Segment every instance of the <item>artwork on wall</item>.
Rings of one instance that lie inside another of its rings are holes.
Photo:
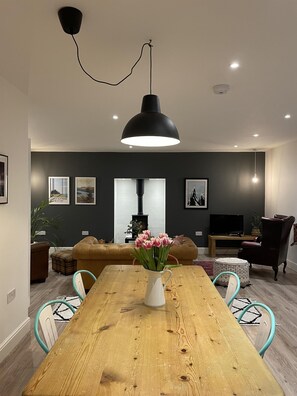
[[[0,204],[4,204],[8,203],[8,157],[5,155],[0,154]]]
[[[96,203],[96,177],[75,177],[75,204],[80,205],[95,205]]]
[[[208,209],[208,179],[185,179],[185,208],[202,209]]]
[[[49,179],[49,204],[52,205],[67,205],[70,203],[69,186],[69,177],[60,177],[50,176]]]

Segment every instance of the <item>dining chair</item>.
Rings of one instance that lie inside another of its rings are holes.
[[[233,301],[237,295],[240,289],[240,279],[237,274],[231,271],[223,271],[220,273],[214,278],[213,283],[215,285],[217,281],[221,276],[225,275],[229,275],[229,279],[226,294],[224,299],[228,307],[231,309]]]
[[[272,342],[274,338],[276,325],[275,321],[275,317],[271,309],[266,305],[262,303],[257,302],[253,302],[244,308],[242,312],[239,316],[237,320],[238,324],[242,318],[249,309],[253,307],[259,307],[261,312],[260,323],[258,327],[254,342],[254,346],[258,351],[261,357],[263,358],[265,352]]]
[[[75,308],[65,300],[57,299],[55,300],[51,300],[45,303],[41,306],[37,312],[35,319],[34,326],[34,333],[37,340],[42,349],[47,353],[51,349],[58,337],[58,335],[53,313],[52,305],[60,304],[64,304],[71,310],[74,315],[75,311]],[[44,341],[41,337],[39,333],[39,325],[43,335]]]
[[[82,301],[86,296],[86,294],[83,281],[81,274],[84,273],[91,277],[95,281],[97,279],[93,273],[87,270],[77,270],[73,275],[72,281],[74,290],[80,299]]]

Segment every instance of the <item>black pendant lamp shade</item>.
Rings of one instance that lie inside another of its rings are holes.
[[[157,95],[149,94],[143,97],[141,112],[133,117],[124,128],[121,141],[122,143],[134,146],[153,147],[159,147],[175,145],[180,143],[179,135],[176,127],[172,121],[165,115],[161,113],[159,99]]]

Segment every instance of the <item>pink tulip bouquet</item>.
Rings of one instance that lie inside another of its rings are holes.
[[[133,255],[143,266],[146,269],[153,271],[163,271],[166,266],[168,256],[170,247],[174,241],[165,233],[160,233],[158,237],[151,236],[151,233],[148,229],[139,234],[135,242],[135,247]]]

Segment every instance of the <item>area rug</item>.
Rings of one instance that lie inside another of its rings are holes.
[[[243,318],[241,319],[240,324],[251,325],[259,325],[260,323],[260,318],[262,315],[259,310],[255,307],[251,307],[245,314]],[[244,308],[248,305],[252,303],[252,301],[247,298],[235,298],[232,306],[231,311],[234,315],[236,319],[238,318]]]
[[[72,315],[73,315],[71,311],[66,305],[59,303],[54,306],[53,313],[55,321],[62,322],[67,322],[71,319]],[[260,325],[260,320],[261,314],[259,310],[255,307],[251,307],[246,313],[243,318],[240,322],[240,324],[253,325]],[[237,319],[244,308],[252,302],[252,301],[247,298],[235,298],[232,306],[231,311],[236,319]],[[75,311],[79,306],[81,302],[79,298],[75,296],[61,296],[56,299],[61,299],[66,301],[74,307]]]
[[[72,311],[64,304],[59,303],[54,306],[53,313],[55,321],[62,322],[66,322],[70,320],[73,315]],[[56,299],[61,299],[66,301],[70,304],[72,305],[75,310],[79,307],[80,303],[80,299],[76,296],[60,296]]]

